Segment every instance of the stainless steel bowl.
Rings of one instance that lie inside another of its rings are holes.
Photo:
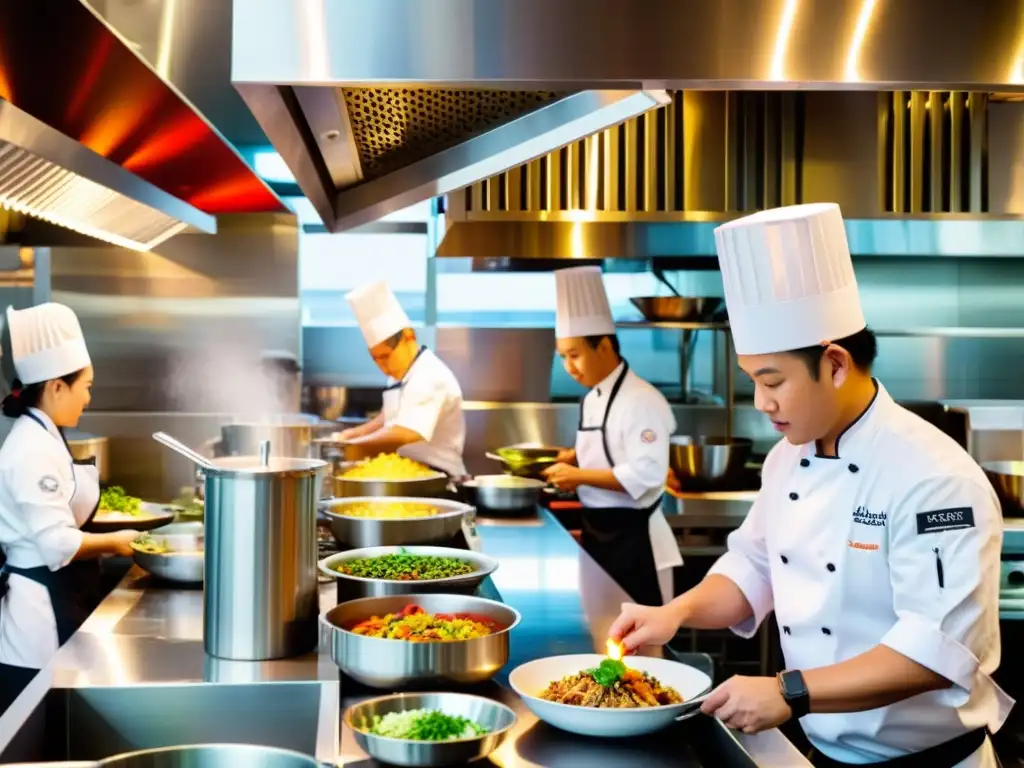
[[[131,752],[108,758],[97,763],[103,768],[322,768],[320,763],[313,757],[292,751],[270,747],[246,744],[201,745],[177,746]]]
[[[634,297],[630,300],[649,322],[706,322],[712,317],[723,303],[723,299],[716,297],[694,297],[667,296],[663,297]]]
[[[752,440],[745,438],[674,436],[670,440],[670,465],[685,490],[687,480],[696,480],[706,483],[719,483],[729,480],[742,471],[752,451],[753,445]]]
[[[81,461],[94,458],[100,482],[105,483],[109,482],[110,476],[109,441],[108,437],[96,436],[76,430],[67,430],[65,434],[69,451],[74,459]]]
[[[447,492],[449,481],[447,476],[439,472],[426,477],[406,480],[362,479],[346,478],[340,475],[335,475],[333,484],[335,496],[340,498],[361,497],[434,497]]]
[[[147,535],[172,551],[166,554],[158,554],[141,551],[133,547],[133,558],[139,566],[155,577],[176,583],[202,583],[204,576],[204,524],[200,522],[189,522],[167,525],[153,531]]]
[[[982,466],[995,489],[1002,505],[1004,516],[1019,516],[1024,515],[1024,461],[985,462]]]
[[[398,689],[447,684],[476,684],[492,678],[509,660],[509,633],[520,621],[520,614],[506,604],[474,596],[439,594],[414,594],[382,597],[369,597],[342,603],[321,617],[322,624],[330,630],[331,658],[343,672],[359,682],[372,687]],[[352,633],[347,628],[367,618],[399,611],[409,604],[417,604],[427,612],[445,614],[468,613],[484,616],[503,625],[505,629],[487,636],[462,641],[413,643],[400,640],[373,638]]]
[[[529,508],[536,504],[546,483],[540,480],[509,475],[482,475],[465,482],[462,486],[469,490],[478,508],[496,511],[515,511]]]
[[[443,499],[416,497],[388,497],[369,496],[329,499],[319,506],[327,520],[332,534],[339,543],[359,548],[419,544],[448,541],[460,531],[463,520],[467,514],[472,512],[472,507],[462,503]],[[401,518],[371,518],[346,516],[345,510],[359,503],[424,503],[438,508],[441,512],[429,517]]]
[[[486,757],[500,746],[517,720],[515,713],[508,707],[492,699],[468,694],[444,692],[440,693],[415,693],[397,694],[371,699],[349,707],[344,716],[344,722],[352,730],[361,749],[375,759],[391,765],[416,767],[460,765]],[[376,716],[417,709],[439,710],[449,715],[464,717],[489,730],[485,735],[445,742],[425,742],[379,737],[366,732]]]
[[[356,549],[332,555],[320,561],[319,566],[321,572],[336,579],[338,583],[338,602],[365,597],[419,593],[452,592],[471,592],[485,579],[498,568],[498,560],[473,551],[443,547],[415,546],[404,547],[388,546]],[[440,579],[408,581],[360,578],[339,572],[336,567],[348,561],[399,553],[423,556],[450,557],[468,562],[474,566],[474,572]]]

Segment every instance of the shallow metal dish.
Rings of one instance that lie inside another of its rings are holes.
[[[177,583],[202,583],[204,576],[204,524],[200,522],[187,522],[168,525],[152,531],[149,535],[172,551],[165,554],[160,554],[141,551],[133,546],[133,558],[139,566],[155,577]]]
[[[664,297],[634,297],[629,300],[641,312],[646,320],[653,322],[708,322],[723,303],[723,299],[715,297],[690,297],[666,296]]]
[[[103,768],[323,768],[315,758],[297,752],[271,747],[243,744],[201,745],[177,746],[131,752],[108,758],[96,763]]]
[[[335,475],[333,483],[334,495],[339,498],[362,497],[434,497],[447,492],[449,480],[445,474],[438,472],[427,477],[403,480],[364,479],[345,478],[339,474]]]
[[[320,561],[319,566],[321,572],[338,580],[338,602],[362,597],[441,592],[470,592],[498,568],[498,561],[485,555],[468,550],[443,547],[415,546],[402,547],[387,546],[354,549],[332,555]],[[423,556],[447,557],[468,562],[476,568],[472,573],[439,579],[406,581],[361,578],[341,573],[334,568],[348,561],[400,553]]]
[[[83,529],[90,532],[103,533],[124,530],[150,531],[167,525],[174,521],[175,511],[170,506],[148,502],[141,502],[143,515],[135,517],[127,516],[109,517],[98,513]]]
[[[415,594],[381,597],[369,597],[342,603],[322,616],[320,621],[330,632],[331,658],[343,672],[359,682],[372,687],[399,689],[456,683],[461,685],[480,683],[492,678],[509,660],[509,632],[520,622],[520,613],[503,603],[474,596],[437,594]],[[413,643],[402,640],[373,638],[355,634],[345,629],[371,616],[397,612],[410,604],[415,604],[432,614],[472,613],[489,618],[503,625],[505,629],[487,636],[462,641]]]
[[[1004,516],[1019,516],[1024,515],[1024,461],[983,462],[982,466],[995,489],[1002,505]]]
[[[339,543],[358,548],[418,544],[449,541],[460,531],[463,519],[473,509],[469,505],[444,499],[417,497],[390,497],[369,496],[331,499],[321,503],[320,508],[327,520],[333,535]],[[382,519],[374,518],[348,517],[344,513],[345,509],[359,503],[419,503],[428,504],[441,510],[437,515],[427,517]]]
[[[746,438],[678,436],[670,438],[670,465],[685,490],[687,480],[697,480],[703,483],[722,483],[738,475],[743,469],[752,452],[753,441]]]
[[[562,449],[557,447],[528,444],[501,447],[493,453],[501,462],[506,471],[515,475],[530,477],[538,476],[544,469],[554,463]]]
[[[351,729],[360,748],[370,756],[387,764],[413,767],[459,765],[486,757],[499,747],[517,721],[515,713],[507,706],[489,698],[461,693],[444,692],[440,693],[413,693],[397,694],[371,699],[349,707],[344,716],[344,722]],[[439,710],[449,715],[464,717],[489,730],[485,735],[445,742],[424,742],[382,737],[366,733],[376,716],[417,709]]]
[[[462,484],[471,494],[475,504],[479,508],[496,511],[516,511],[530,508],[536,504],[546,483],[540,480],[509,475],[480,475]]]

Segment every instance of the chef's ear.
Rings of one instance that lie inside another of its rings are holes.
[[[827,375],[830,375],[833,386],[838,389],[847,379],[854,365],[852,357],[848,351],[841,347],[830,343],[823,353],[823,361]]]

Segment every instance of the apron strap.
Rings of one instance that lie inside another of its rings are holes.
[[[605,409],[601,425],[596,427],[584,427],[583,422],[584,403],[586,396],[581,399],[580,404],[578,427],[577,432],[600,431],[602,438],[602,445],[609,467],[615,466],[611,454],[607,438],[607,425],[612,407],[630,368],[627,360],[623,359],[623,368],[613,385],[609,395],[608,403]]]

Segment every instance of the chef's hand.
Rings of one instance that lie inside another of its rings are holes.
[[[574,491],[581,483],[581,470],[577,467],[565,463],[559,462],[544,470],[543,475],[551,485],[560,490]]]
[[[734,676],[715,689],[700,707],[703,713],[717,718],[730,728],[752,734],[776,727],[792,717],[792,711],[782,695],[776,677],[763,677]]]
[[[133,530],[123,530],[110,533],[110,550],[113,555],[125,557],[129,557],[133,555],[133,550],[130,545],[134,541],[141,535],[139,531]]]
[[[573,465],[577,465],[576,449],[561,449],[556,457],[556,462]]]
[[[348,428],[334,434],[334,439],[340,442],[346,442],[354,439],[358,437],[358,433],[356,428]]]
[[[666,486],[671,490],[678,493],[682,490],[681,483],[674,471],[670,467],[666,479]]]
[[[646,606],[623,602],[620,615],[613,624],[609,632],[610,637],[616,641],[621,641],[627,653],[635,651],[639,647],[650,645],[663,645],[675,636],[680,626],[679,618],[672,604],[661,606]]]

